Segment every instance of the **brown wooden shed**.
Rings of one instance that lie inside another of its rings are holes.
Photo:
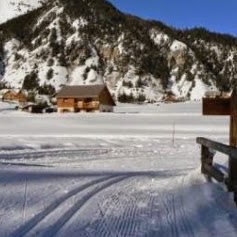
[[[56,97],[57,99],[57,104],[58,112],[113,112],[113,107],[116,105],[108,89],[105,85],[78,85],[76,86],[65,86],[58,92]]]

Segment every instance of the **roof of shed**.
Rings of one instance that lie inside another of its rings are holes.
[[[78,85],[76,86],[64,86],[58,93],[56,97],[59,98],[63,98],[67,97],[68,98],[72,97],[74,98],[95,97],[99,96],[99,95],[105,87],[105,85]]]

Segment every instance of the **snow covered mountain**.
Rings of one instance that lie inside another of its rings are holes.
[[[38,8],[26,14],[0,25],[0,73],[1,87],[9,86],[16,88],[23,88],[29,90],[36,90],[42,93],[51,93],[66,84],[97,84],[105,82],[116,99],[122,102],[132,102],[155,101],[167,98],[200,99],[207,90],[231,91],[231,82],[237,78],[237,39],[231,36],[212,33],[200,28],[182,31],[168,27],[160,22],[143,20],[134,16],[123,14],[108,2],[104,0],[67,0],[47,1],[42,4],[38,1],[29,0],[29,6],[24,9]]]
[[[43,2],[43,0],[2,0],[4,1],[0,1],[0,24],[5,22],[20,15],[22,15],[28,12],[41,6]]]

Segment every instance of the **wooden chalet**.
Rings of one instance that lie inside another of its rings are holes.
[[[113,107],[116,105],[108,89],[105,85],[78,85],[76,86],[66,86],[62,88],[56,96],[57,100],[57,106],[58,112],[113,112]]]
[[[5,94],[10,90],[8,89],[3,89],[1,90],[0,91],[0,100],[3,101]]]
[[[23,103],[27,101],[27,97],[26,93],[21,90],[14,90],[10,89],[8,90],[4,90],[4,93],[2,93],[1,98],[2,101],[5,102],[16,102]]]

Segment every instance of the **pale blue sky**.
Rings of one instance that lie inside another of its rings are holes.
[[[237,36],[237,0],[108,0],[113,4],[122,11],[128,13],[139,16],[146,19],[154,19],[159,20],[169,25],[179,28],[189,28],[197,26],[206,28],[212,31],[231,34]]]

